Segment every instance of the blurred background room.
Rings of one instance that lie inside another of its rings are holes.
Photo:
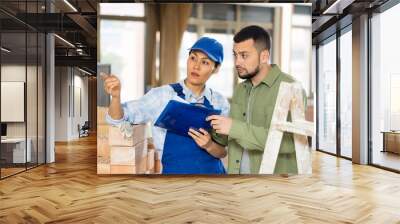
[[[272,38],[271,63],[278,65],[282,71],[290,74],[301,83],[307,94],[307,104],[306,120],[313,121],[315,82],[312,75],[311,10],[311,3],[284,4],[270,3],[234,3],[218,4],[200,3],[188,4],[126,3],[100,3],[98,10],[98,60],[97,75],[103,72],[115,74],[121,81],[122,90],[121,97],[122,102],[138,99],[152,88],[186,79],[186,63],[190,48],[196,40],[203,36],[212,37],[222,43],[224,50],[224,61],[218,73],[213,75],[206,85],[219,92],[230,100],[236,85],[242,81],[238,78],[234,64],[233,51],[233,35],[245,26],[256,25],[263,27],[269,32]],[[125,158],[130,155],[117,154],[123,152],[113,148],[126,143],[113,142],[116,145],[102,146],[108,142],[103,140],[110,137],[100,134],[110,128],[104,120],[104,115],[110,100],[108,95],[104,93],[102,80],[98,78],[98,151],[98,172],[110,173],[109,161],[116,168],[118,163],[113,163],[112,158]],[[151,138],[150,128],[145,128],[148,136],[137,141],[145,142],[147,137]],[[111,173],[125,172],[124,168],[120,170],[111,168]],[[142,173],[147,171],[137,169],[143,165],[136,164],[136,172]],[[128,152],[133,145],[126,144],[127,148],[124,152]],[[120,133],[110,132],[114,137]],[[224,161],[225,165],[227,160],[225,156]],[[144,157],[143,160],[150,161]]]

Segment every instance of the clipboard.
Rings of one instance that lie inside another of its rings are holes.
[[[206,130],[210,130],[212,128],[210,122],[206,121],[206,117],[213,115],[219,115],[221,112],[221,110],[217,110],[211,109],[205,107],[179,102],[174,100],[170,100],[158,118],[154,125],[161,128],[167,129],[167,130],[183,136],[189,137],[188,132],[190,128],[197,129],[202,128]]]

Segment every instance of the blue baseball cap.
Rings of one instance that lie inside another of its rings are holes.
[[[195,43],[189,50],[191,51],[193,50],[197,50],[201,51],[207,55],[210,59],[217,63],[221,64],[223,60],[223,47],[221,43],[220,43],[216,40],[212,38],[207,37],[203,37],[198,40]]]

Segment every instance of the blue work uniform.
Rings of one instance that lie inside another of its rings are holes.
[[[222,174],[226,173],[220,158],[216,158],[200,147],[196,143],[191,137],[179,135],[169,131],[167,131],[164,147],[164,151],[162,159],[163,170],[162,174]],[[172,84],[170,85],[180,98],[185,99],[182,86],[178,83]],[[203,106],[210,109],[214,109],[210,103],[206,97],[204,100]]]

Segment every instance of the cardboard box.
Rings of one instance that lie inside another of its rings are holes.
[[[111,149],[110,158],[110,164],[113,165],[135,165],[135,156],[136,158],[135,151],[135,147],[121,147],[111,146],[110,149]]]
[[[155,169],[155,151],[153,148],[151,153],[148,152],[148,142],[146,138],[146,125],[135,125],[132,130],[133,134],[131,138],[126,138],[121,132],[118,127],[115,127],[104,123],[98,125],[97,135],[97,170],[98,174],[139,174],[154,173]]]
[[[154,149],[150,149],[148,150],[147,161],[147,171],[150,173],[154,173],[155,157],[154,158],[155,152],[155,150]]]
[[[134,125],[133,128],[133,145],[137,145],[137,144],[141,143],[146,140],[146,141],[147,142],[146,137],[146,125],[142,124],[143,125]],[[146,149],[147,147],[147,143],[146,143]]]
[[[108,111],[108,107],[97,107],[97,124],[99,125],[103,125],[107,124],[106,120],[105,118]]]
[[[113,146],[135,146],[140,143],[144,141],[146,137],[146,125],[133,125],[132,128],[132,136],[128,137],[126,137],[118,127],[110,126],[109,129],[109,136],[108,134],[109,140],[109,144]]]
[[[146,140],[142,142],[135,146],[136,157],[135,159],[136,169],[136,173],[139,174],[145,174],[147,169],[147,153],[148,155],[147,148],[147,142]]]
[[[110,149],[108,144],[108,140],[105,138],[98,138],[97,141],[97,157],[99,158],[106,159],[109,161],[105,163],[109,163],[110,153]]]
[[[109,162],[108,164],[101,163],[97,163],[97,174],[110,174],[110,166]]]
[[[162,169],[161,159],[158,151],[155,151],[155,155],[154,156],[155,158],[154,171],[156,174],[160,174]]]
[[[102,124],[101,126],[100,123],[97,127],[97,138],[103,139],[104,138],[108,139],[109,133],[109,131],[110,125]]]
[[[108,137],[109,141],[108,144],[112,146],[134,146],[133,140],[135,137],[136,136],[126,137],[125,137],[118,127],[110,126],[109,129]]]
[[[110,168],[110,173],[113,174],[135,174],[136,172],[136,167],[133,165],[111,165]]]

